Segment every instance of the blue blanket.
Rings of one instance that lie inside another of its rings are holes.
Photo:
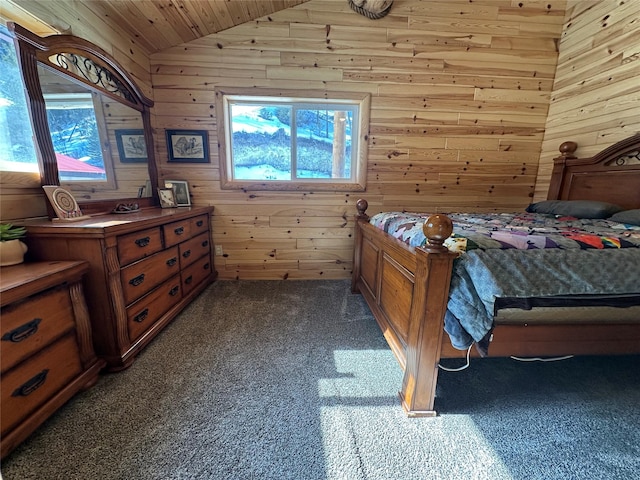
[[[493,327],[494,305],[497,298],[551,297],[561,295],[599,295],[640,294],[640,228],[603,220],[590,220],[526,213],[522,214],[451,214],[455,231],[445,245],[461,254],[454,262],[449,299],[445,320],[445,328],[455,348],[465,350],[474,342],[484,342]],[[424,245],[423,224],[428,215],[392,212],[375,215],[369,220],[372,224],[412,246]]]

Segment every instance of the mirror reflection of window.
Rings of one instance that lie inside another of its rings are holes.
[[[38,163],[33,140],[33,132],[27,107],[24,87],[13,41],[5,25],[0,24],[0,81],[0,170],[16,172],[38,172]]]
[[[95,110],[100,104],[94,105],[92,93],[74,93],[44,94],[49,127],[58,165],[60,181],[107,181],[105,163],[102,154],[101,137],[106,137],[106,132],[101,132],[101,127],[96,117]]]

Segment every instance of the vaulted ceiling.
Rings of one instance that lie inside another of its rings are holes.
[[[71,33],[82,36],[81,29],[104,25],[123,36],[132,39],[141,48],[149,54],[213,33],[304,3],[309,0],[45,0],[3,0],[2,15],[41,35],[57,32],[64,33]]]

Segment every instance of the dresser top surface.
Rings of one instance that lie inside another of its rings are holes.
[[[45,261],[41,262],[24,263],[12,266],[0,267],[0,294],[2,307],[17,300],[68,281],[73,281],[80,278],[88,269],[88,263],[84,261]]]
[[[52,221],[45,219],[28,220],[21,224],[28,228],[28,235],[45,233],[50,234],[54,230],[62,234],[74,233],[79,234],[99,233],[106,234],[118,234],[137,229],[153,226],[213,212],[214,207],[180,207],[167,209],[157,208],[143,209],[138,212],[123,214],[114,214],[96,215],[80,221]]]

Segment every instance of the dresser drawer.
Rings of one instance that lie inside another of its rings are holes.
[[[160,227],[157,227],[125,235],[119,236],[117,240],[118,257],[121,265],[123,266],[135,261],[151,255],[162,250],[163,247]]]
[[[183,292],[183,296],[185,296],[189,293],[207,277],[212,273],[212,265],[210,259],[210,255],[205,255],[181,272]]]
[[[65,386],[76,376],[83,372],[78,349],[74,333],[70,333],[7,373],[3,374],[0,390],[1,406],[1,434],[4,435]]]
[[[180,276],[176,275],[127,308],[128,326],[129,338],[132,343],[144,332],[163,314],[179,301],[182,297]]]
[[[64,288],[57,288],[34,296],[25,301],[2,308],[1,317],[0,364],[2,371],[6,371],[45,346],[58,337],[75,326],[74,315],[68,289]]]
[[[121,276],[125,301],[127,305],[139,298],[167,279],[176,274],[180,269],[178,248],[177,246],[153,255],[128,266],[122,269]]]
[[[192,219],[187,219],[180,221],[171,223],[163,226],[163,230],[165,243],[165,247],[173,246],[190,238],[191,236]]]
[[[208,231],[180,244],[179,247],[181,267],[184,268],[192,263],[204,255],[210,253],[210,237]]]
[[[191,219],[191,235],[194,236],[209,230],[209,224],[207,215],[201,215]]]

